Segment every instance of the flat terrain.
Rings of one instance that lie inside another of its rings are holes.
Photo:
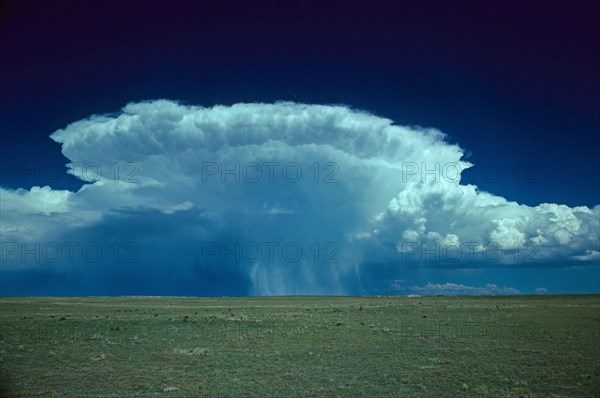
[[[295,297],[198,299],[192,298],[10,298],[0,298],[0,356],[2,396],[99,397],[145,396],[150,397],[417,397],[600,397],[600,295],[581,296],[409,297]]]

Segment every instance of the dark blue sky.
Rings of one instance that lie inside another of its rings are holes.
[[[33,1],[8,2],[1,7],[0,33],[2,105],[0,111],[3,162],[44,162],[64,164],[59,146],[46,137],[55,130],[91,114],[117,111],[129,101],[166,98],[204,105],[281,100],[347,104],[394,120],[399,124],[430,126],[441,129],[473,155],[469,160],[476,164],[469,177],[480,187],[519,202],[534,205],[542,201],[591,206],[600,202],[599,180],[600,118],[599,33],[600,6],[593,1],[547,2],[500,1],[489,4],[468,1],[400,2],[333,1],[317,2],[174,1],[167,8],[162,1],[57,1],[50,4]],[[40,185],[48,175],[56,188],[74,186],[67,177],[54,178],[53,169],[22,176],[4,168],[1,183],[9,187]]]
[[[446,132],[448,142],[458,144],[474,167],[463,174],[463,182],[521,204],[553,203],[594,208],[600,201],[600,5],[593,1],[491,1],[318,1],[87,1],[7,1],[0,4],[0,154],[1,158],[0,187],[10,189],[49,185],[54,189],[78,190],[83,184],[65,173],[67,160],[58,144],[48,135],[90,115],[119,112],[127,103],[158,99],[176,100],[181,104],[203,105],[288,101],[313,104],[341,104],[393,120],[397,125],[431,127]],[[138,278],[146,265],[138,265],[119,275],[120,265],[92,271],[6,268],[1,286],[7,294],[251,294],[253,280],[261,279],[242,265],[216,271],[193,263],[197,239],[184,228],[171,235],[191,250],[182,257],[179,245],[157,256],[155,240],[165,231],[159,226],[166,214],[174,214],[165,224],[176,230],[178,225],[212,225],[211,215],[179,202],[160,202],[160,208],[119,208],[88,229],[62,231],[64,240],[82,236],[110,245],[112,236],[120,236],[122,242],[139,237],[140,257],[158,277]],[[544,251],[546,263],[531,268],[475,266],[478,270],[426,267],[403,273],[392,254],[364,260],[367,269],[347,292],[354,294],[382,293],[392,280],[397,292],[410,293],[422,288],[459,293],[512,293],[504,285],[526,292],[599,292],[598,244],[585,245],[580,238],[598,235],[596,215],[579,214],[576,222],[592,228],[588,234],[572,223],[573,213],[547,221],[544,214],[538,230],[525,231],[530,237],[554,234],[559,243],[564,236],[557,226],[577,229],[577,252],[561,243],[567,257],[553,257],[555,247]],[[511,234],[515,226],[499,218],[478,214],[492,226],[485,233]],[[78,210],[101,209],[88,192],[79,195]],[[397,214],[389,215],[380,226],[409,229]],[[380,235],[378,243],[365,243],[364,253],[379,253],[388,236]],[[171,274],[158,264],[161,259],[181,265],[181,274]],[[167,102],[139,110],[146,118],[151,107],[170,109]],[[442,207],[432,202],[423,206],[433,214]],[[230,241],[240,238],[224,230],[222,239]],[[157,290],[157,278],[174,278]],[[225,291],[214,287],[231,281]],[[141,229],[120,229],[139,223]],[[180,207],[162,212],[167,204]],[[543,211],[537,208],[523,218]],[[160,220],[143,224],[140,220]],[[300,281],[302,272],[293,275]]]

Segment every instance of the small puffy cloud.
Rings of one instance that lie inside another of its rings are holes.
[[[600,259],[600,253],[599,251],[591,250],[586,250],[584,254],[580,255],[573,256],[572,258],[580,261],[588,262],[593,261],[598,262]]]
[[[530,260],[543,264],[592,264],[598,262],[600,206],[589,208],[546,203],[529,207],[460,183],[461,172],[470,167],[460,146],[447,143],[439,130],[394,125],[392,121],[343,106],[308,105],[295,103],[243,104],[205,108],[160,100],[128,104],[118,114],[94,116],[71,124],[51,135],[69,161],[69,172],[87,182],[77,193],[44,187],[12,190],[0,188],[1,205],[3,251],[1,269],[3,276],[16,275],[23,269],[39,269],[42,262],[51,282],[77,287],[85,293],[105,282],[112,293],[133,287],[147,293],[184,291],[190,294],[345,294],[372,293],[406,270],[434,265],[457,268],[505,266]],[[69,256],[23,255],[21,243],[39,242],[50,254],[49,241],[69,249]],[[448,284],[424,286],[428,290],[504,293],[511,289],[491,285],[482,288]],[[102,255],[93,257],[92,249],[100,247]],[[123,263],[123,258],[136,259],[135,263]]]
[[[539,294],[545,294],[549,291],[547,289],[543,287],[540,287],[535,289],[535,292]]]
[[[447,295],[486,295],[509,294],[519,294],[519,290],[515,289],[515,288],[503,286],[501,287],[494,284],[486,284],[483,286],[478,287],[448,282],[440,284],[426,283],[428,284],[422,286],[416,285],[405,285],[403,281],[394,281],[391,286],[393,291],[402,292],[412,292],[413,294],[428,295],[442,294]]]

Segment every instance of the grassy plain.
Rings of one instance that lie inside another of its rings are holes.
[[[140,297],[90,298],[0,297],[0,345],[1,389],[3,397],[119,397],[132,396],[155,397],[535,397],[600,397],[600,295],[576,296],[376,297],[144,298]]]

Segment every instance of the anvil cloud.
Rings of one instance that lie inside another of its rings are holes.
[[[463,160],[463,149],[447,142],[439,130],[394,125],[390,120],[343,106],[308,105],[295,103],[243,104],[205,108],[159,100],[129,104],[118,114],[92,116],[52,133],[51,138],[62,145],[62,153],[70,160],[68,172],[88,182],[77,193],[44,187],[13,190],[1,189],[2,291],[15,281],[33,281],[28,292],[48,293],[69,291],[74,294],[151,294],[227,295],[244,294],[371,294],[389,289],[416,269],[479,269],[489,267],[566,267],[598,264],[600,205],[573,207],[550,203],[529,207],[460,183],[460,173],[472,165]],[[452,284],[419,283],[426,286],[463,286]],[[514,292],[514,288],[499,288],[491,291]]]

